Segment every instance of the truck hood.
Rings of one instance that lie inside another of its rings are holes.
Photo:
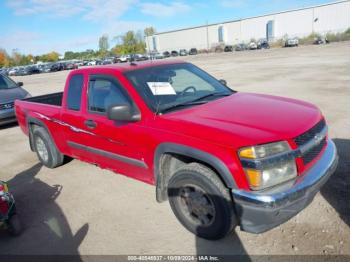
[[[173,127],[178,126],[179,122],[183,122],[178,131],[187,135],[206,140],[211,140],[217,143],[224,144],[230,143],[230,145],[238,147],[273,142],[293,138],[303,133],[315,125],[322,117],[321,113],[318,108],[309,103],[292,99],[266,95],[246,93],[235,93],[233,95],[198,106],[164,115],[169,121],[177,123]]]
[[[3,103],[12,102],[17,99],[23,99],[28,93],[28,92],[21,88],[13,88],[9,89],[0,89],[0,103]]]

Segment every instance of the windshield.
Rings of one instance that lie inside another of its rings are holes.
[[[16,83],[7,77],[3,75],[0,74],[0,90],[6,89],[17,88],[17,87]]]
[[[134,86],[153,112],[162,113],[169,111],[169,109],[182,109],[188,106],[193,106],[221,98],[224,96],[231,95],[233,91],[205,72],[192,64],[186,63],[180,63],[182,64],[164,65],[127,72],[125,75]]]

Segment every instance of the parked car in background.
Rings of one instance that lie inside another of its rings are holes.
[[[226,45],[224,49],[224,52],[233,52],[234,49],[232,45]]]
[[[328,44],[329,42],[329,41],[326,36],[319,36],[314,39],[314,44],[317,45]]]
[[[239,44],[237,44],[235,50],[236,51],[244,51],[248,49],[247,45],[243,43]]]
[[[182,49],[179,51],[179,55],[182,56],[187,56],[188,54],[187,50],[186,49]]]
[[[269,43],[266,39],[262,39],[258,41],[257,48],[260,49],[269,49],[270,47]]]
[[[198,54],[198,50],[195,48],[191,48],[189,51],[189,55],[197,55]]]
[[[8,75],[10,76],[12,76],[16,75],[16,74],[19,69],[18,67],[12,67],[14,68],[10,68],[8,71]]]
[[[46,73],[51,72],[51,69],[52,63],[46,63],[38,65],[38,70],[39,68],[40,73]]]
[[[65,70],[70,70],[79,68],[78,67],[78,66],[75,62],[69,61],[70,62],[66,62],[65,65]]]
[[[36,74],[40,73],[40,72],[39,68],[35,65],[29,65],[27,66],[23,66],[19,67],[15,74],[17,76],[22,76]]]
[[[297,47],[299,44],[299,39],[297,38],[288,38],[287,40],[286,38],[285,45],[283,46],[288,47]]]
[[[64,65],[60,62],[55,62],[57,63],[52,63],[50,68],[50,72],[53,72],[60,71],[64,70]]]
[[[4,67],[0,69],[0,74],[7,75],[8,77],[8,73],[10,69],[11,68],[8,68]]]
[[[29,75],[30,74],[37,74],[41,73],[38,66],[36,65],[30,65],[32,66],[28,66]]]
[[[118,60],[120,63],[124,63],[129,61],[130,59],[130,55],[123,55],[119,57]]]
[[[163,51],[163,56],[166,58],[171,57],[171,55],[169,51],[165,51],[164,53]]]
[[[143,54],[135,54],[134,56],[134,60],[137,61],[144,61],[148,60],[148,59],[147,55]]]
[[[91,66],[96,65],[97,61],[96,60],[92,60],[88,62],[88,66]]]
[[[84,62],[80,60],[75,60],[76,65],[79,67],[84,66]]]
[[[0,74],[7,75],[8,77],[8,73],[10,69],[11,68],[1,68],[0,73]]]
[[[27,72],[25,71],[23,66],[19,66],[18,68],[17,66],[15,72],[10,75],[12,76],[23,76],[27,74]]]
[[[154,51],[148,54],[148,59],[151,60],[156,60],[165,58],[163,54],[156,51]]]
[[[120,62],[119,59],[120,56],[115,56],[113,59],[113,64],[119,63]],[[96,61],[90,61],[88,65],[90,65],[91,62],[95,63],[96,66]]]
[[[249,43],[248,48],[250,50],[257,50],[258,46],[257,47],[257,43],[256,43],[252,41],[252,42]]]
[[[173,50],[171,53],[171,56],[175,57],[179,56],[179,53],[177,51]]]
[[[163,59],[164,57],[164,55],[158,52],[155,52],[154,55],[155,59]]]
[[[113,64],[113,60],[111,59],[105,59],[102,61],[102,65],[108,65]]]
[[[17,99],[29,98],[31,96],[27,91],[22,88],[23,84],[22,82],[15,82],[6,75],[0,74],[0,125],[8,124],[9,123],[16,122],[14,107],[14,101]]]

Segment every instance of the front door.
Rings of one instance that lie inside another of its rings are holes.
[[[71,143],[70,146],[77,149],[85,151],[88,155],[93,157],[92,162],[96,163],[103,168],[109,169],[150,183],[150,179],[147,175],[148,167],[144,161],[140,148],[140,140],[142,140],[143,127],[138,123],[112,121],[107,118],[107,111],[109,107],[119,104],[127,104],[131,106],[135,106],[131,98],[123,87],[113,75],[89,75],[87,91],[87,100],[86,111],[84,115],[84,121],[85,129],[91,134],[81,134],[86,137],[83,144],[77,143]]]

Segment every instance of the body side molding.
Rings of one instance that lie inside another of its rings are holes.
[[[147,164],[143,161],[136,159],[117,154],[106,151],[92,147],[87,146],[83,145],[70,141],[66,143],[71,147],[88,152],[106,157],[112,159],[124,162],[128,164],[129,164],[144,168],[148,168]]]

